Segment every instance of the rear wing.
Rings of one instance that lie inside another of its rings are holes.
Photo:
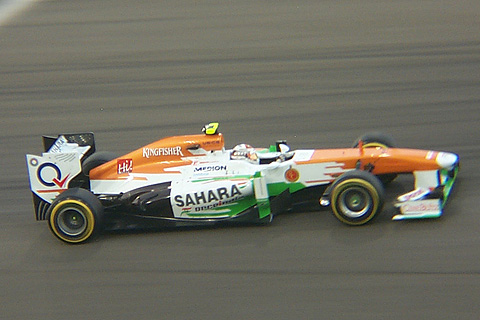
[[[65,147],[65,144],[69,143],[72,144],[76,144],[80,147],[84,147],[88,146],[90,147],[85,155],[84,159],[95,152],[95,148],[94,133],[76,133],[74,134],[61,134],[56,137],[48,136],[42,136],[43,141],[44,151],[45,152],[55,153],[62,152],[62,146]]]
[[[80,187],[89,188],[89,183],[88,179],[82,172],[82,162],[95,151],[94,133],[78,133],[76,134],[62,134],[55,137],[43,136],[44,151],[41,156],[28,154],[26,156],[26,161],[31,191],[32,191],[36,220],[44,220],[49,206],[56,197],[62,192],[72,187]]]

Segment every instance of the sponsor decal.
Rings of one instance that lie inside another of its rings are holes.
[[[35,167],[36,166],[37,166],[39,162],[38,161],[36,158],[31,158],[30,163],[31,165]]]
[[[414,200],[417,200],[428,194],[429,194],[430,191],[428,189],[422,188],[418,188],[408,193],[398,197],[398,200],[402,202]]]
[[[196,167],[194,169],[194,173],[203,173],[221,171],[225,171],[227,170],[227,166],[225,165],[210,165],[206,166]]]
[[[212,202],[218,202],[218,206],[226,203],[226,201],[236,200],[243,195],[242,194],[238,186],[233,184],[230,189],[226,187],[222,187],[206,191],[201,191],[193,193],[188,193],[184,195],[177,195],[174,197],[175,205],[179,207],[192,206],[211,203]]]
[[[62,147],[68,143],[68,140],[64,137],[66,136],[60,135],[55,142],[48,151],[50,153],[60,153],[62,149]]]
[[[401,212],[404,214],[416,214],[434,212],[432,213],[440,212],[441,208],[439,200],[434,199],[430,199],[432,200],[414,201],[408,202],[401,205]]]
[[[174,146],[176,147],[156,148],[143,148],[143,157],[146,158],[162,156],[174,156],[172,155],[179,156],[184,156],[182,152],[182,150],[181,146]]]
[[[220,141],[219,140],[216,140],[212,141],[206,141],[202,142],[202,145],[216,145],[220,144]]]
[[[133,171],[133,160],[131,159],[118,159],[117,162],[117,173],[120,174],[129,173]]]
[[[44,153],[43,156],[26,155],[29,181],[31,190],[44,201],[51,203],[58,194],[59,193],[67,189],[71,180],[81,172],[80,155],[79,153]]]
[[[294,182],[298,181],[300,175],[298,171],[298,170],[291,168],[285,172],[285,179],[290,182]]]
[[[45,186],[50,187],[56,187],[63,188],[66,182],[70,175],[70,174],[62,178],[61,170],[56,164],[45,162],[38,167],[37,172],[37,178],[39,182]]]
[[[222,179],[218,180],[213,179],[211,180],[204,180],[200,182],[183,181],[178,183],[173,183],[172,186],[170,201],[175,217],[181,217],[186,216],[194,218],[198,218],[227,216],[232,213],[232,209],[248,197],[253,195],[253,185],[251,181],[247,179],[227,180]]]

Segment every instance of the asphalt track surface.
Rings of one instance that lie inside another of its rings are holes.
[[[0,28],[0,179],[0,285],[0,319],[445,319],[478,319],[480,308],[480,198],[478,194],[480,146],[480,1],[217,1],[84,1],[39,1]],[[34,221],[24,159],[26,153],[41,154],[41,135],[65,132],[94,131],[98,149],[125,153],[164,136],[197,133],[204,123],[219,120],[228,147],[244,142],[263,147],[282,137],[294,148],[348,147],[359,134],[374,130],[388,132],[396,137],[398,146],[458,152],[462,165],[459,181],[441,219],[428,221],[393,222],[392,197],[409,189],[410,178],[402,178],[388,186],[389,201],[381,215],[368,226],[351,228],[341,224],[326,210],[301,210],[277,217],[268,227],[210,228],[145,232],[110,232],[85,245],[69,246],[55,239],[44,222]]]

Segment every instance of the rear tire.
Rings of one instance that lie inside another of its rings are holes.
[[[97,197],[87,190],[79,188],[73,188],[65,191],[58,196],[52,203],[47,213],[46,217],[50,229],[57,238],[65,242],[73,244],[83,243],[97,235],[102,229],[103,207]]]
[[[333,213],[340,221],[348,225],[356,226],[365,224],[374,218],[382,209],[384,200],[384,191],[383,186],[378,178],[369,172],[358,170],[354,170],[346,173],[339,177],[334,183],[332,191],[330,195],[330,201]]]
[[[102,151],[98,151],[100,152],[96,152],[90,156],[83,162],[82,167],[82,171],[84,175],[88,177],[89,175],[90,170],[114,159],[117,158],[116,154],[115,154],[111,152]]]

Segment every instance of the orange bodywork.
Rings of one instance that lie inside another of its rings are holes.
[[[113,180],[128,177],[128,173],[165,173],[167,168],[177,167],[183,164],[191,164],[193,160],[184,160],[185,157],[200,157],[211,151],[220,150],[224,149],[224,139],[222,134],[210,135],[201,134],[197,135],[191,135],[177,136],[161,139],[107,163],[91,170],[90,177],[93,181],[98,179],[107,180]],[[118,161],[123,160],[131,160],[133,164],[130,171],[120,174],[118,170]]]
[[[168,169],[190,164],[210,152],[224,149],[224,139],[222,134],[208,135],[201,134],[197,135],[187,135],[170,137],[159,140],[95,168],[90,171],[90,180],[122,180],[131,177],[130,173],[152,174],[171,173],[181,173]],[[370,171],[376,175],[392,173],[408,173],[421,170],[437,170],[441,168],[436,161],[437,152],[432,151],[394,148],[368,147],[363,148],[330,149],[323,149],[313,150],[311,158],[300,161],[296,161],[297,165],[334,162],[341,164],[342,169],[350,169],[359,168]],[[130,167],[120,170],[122,163],[127,163]],[[338,174],[331,175],[333,178],[345,171],[341,169]],[[132,177],[136,179],[145,179],[140,177]]]
[[[310,160],[302,162],[297,162],[298,165],[328,162],[337,162],[344,163],[343,169],[353,169],[359,166],[362,169],[368,166],[373,166],[372,173],[377,175],[391,173],[410,173],[414,171],[429,170],[438,170],[440,167],[435,160],[438,153],[433,151],[395,148],[381,148],[369,148],[327,149],[315,150]]]

